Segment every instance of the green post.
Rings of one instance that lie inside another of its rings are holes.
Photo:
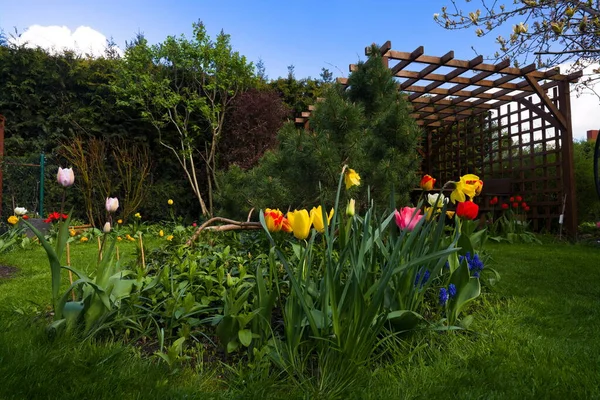
[[[40,155],[40,192],[39,196],[40,206],[39,211],[40,217],[44,218],[44,187],[45,165],[45,156],[43,152]]]

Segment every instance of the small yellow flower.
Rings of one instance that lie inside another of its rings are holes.
[[[118,241],[122,241],[122,237],[120,236],[118,236],[117,239]]]
[[[455,213],[455,211],[446,211],[446,213],[447,217],[451,219],[452,218],[454,217]]]
[[[359,186],[360,184],[360,179],[361,179],[358,173],[354,170],[349,168],[345,173],[344,179],[347,191],[350,187],[355,186]]]
[[[162,237],[164,236],[164,231],[162,230],[159,231],[159,236]]]
[[[174,202],[172,199],[168,199],[168,205],[171,206],[175,203]]]
[[[118,219],[117,221],[117,225],[118,223],[119,225],[123,223],[122,219]]]
[[[87,242],[89,240],[88,237],[84,237],[86,236],[82,237],[81,236],[80,242]]]
[[[134,217],[138,219],[141,219],[141,216],[139,212],[137,213],[135,213]]]
[[[173,235],[168,235],[166,238],[167,241],[172,241],[173,237]]]
[[[14,225],[18,223],[19,219],[19,218],[13,215],[9,217],[7,221],[12,225]]]
[[[70,236],[72,237],[76,235],[76,231],[74,229],[70,229],[69,232]]]

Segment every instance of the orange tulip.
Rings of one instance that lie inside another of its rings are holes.
[[[433,188],[436,181],[437,180],[429,175],[424,175],[420,182],[420,186],[423,190],[427,191],[431,191]]]

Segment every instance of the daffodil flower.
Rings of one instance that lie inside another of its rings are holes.
[[[480,180],[478,176],[473,174],[467,174],[462,176],[458,182],[455,182],[455,188],[451,194],[450,199],[453,203],[466,201],[466,196],[472,198],[476,196],[478,189],[480,192],[483,184]]]
[[[351,187],[354,186],[359,186],[360,184],[360,179],[361,179],[358,173],[354,170],[349,168],[345,173],[344,178],[345,185],[347,190]]]

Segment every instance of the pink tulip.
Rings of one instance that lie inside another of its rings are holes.
[[[64,187],[68,187],[74,184],[74,174],[72,168],[68,168],[62,169],[60,166],[58,169],[57,178],[57,182]]]
[[[399,210],[401,211],[395,210],[395,217],[396,223],[400,229],[407,229],[411,231],[415,228],[416,224],[424,217],[421,214],[421,210],[414,207],[404,207]]]
[[[596,225],[599,229],[600,227],[600,222],[597,222]]]

